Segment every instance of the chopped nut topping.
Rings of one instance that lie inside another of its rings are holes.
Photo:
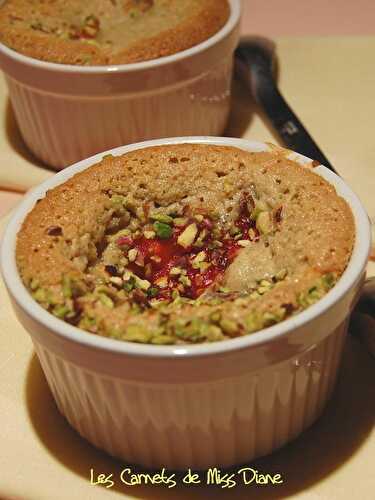
[[[133,248],[134,249],[129,250],[128,254],[128,258],[130,262],[134,262],[136,259],[138,254],[138,250]]]
[[[196,223],[192,223],[181,233],[177,240],[177,243],[181,246],[185,248],[186,248],[190,247],[193,243],[197,234],[198,230]]]

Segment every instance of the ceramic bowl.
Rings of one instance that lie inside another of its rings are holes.
[[[220,31],[202,43],[173,55],[139,63],[90,67],[58,64],[42,61],[25,56],[0,43],[0,67],[4,72],[12,105],[20,131],[26,143],[35,156],[57,170],[101,151],[122,145],[154,138],[187,135],[219,135],[223,133],[229,113],[230,105],[233,54],[238,41],[241,6],[240,0],[229,0],[231,12],[227,22]]]
[[[191,137],[151,141],[118,148],[85,160],[57,174],[29,193],[14,213],[4,234],[1,255],[2,272],[18,318],[31,337],[50,388],[60,411],[80,434],[96,446],[125,461],[149,467],[180,469],[235,465],[268,454],[296,437],[316,420],[322,412],[334,386],[350,315],[361,289],[370,248],[370,227],[369,220],[359,200],[343,180],[322,165],[313,170],[331,183],[350,206],[355,219],[356,241],[349,264],[339,281],[321,300],[304,311],[274,326],[244,337],[203,345],[156,346],[122,342],[90,334],[59,320],[36,303],[23,285],[17,270],[15,255],[16,237],[23,221],[38,199],[51,189],[100,160],[104,154],[120,155],[129,151],[161,144],[196,143],[227,145],[250,151],[268,150],[267,144],[225,138]],[[293,153],[303,169],[311,160]]]

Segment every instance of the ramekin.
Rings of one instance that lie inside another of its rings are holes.
[[[25,142],[36,157],[57,170],[101,151],[123,145],[154,138],[187,135],[219,135],[223,133],[229,113],[230,105],[233,54],[238,41],[241,0],[229,0],[231,12],[227,22],[219,32],[202,43],[173,55],[149,61],[131,64],[86,67],[45,62],[25,56],[0,43],[0,67],[4,72],[17,122]]]
[[[235,465],[268,454],[296,437],[316,420],[322,412],[334,386],[350,315],[361,289],[370,248],[370,226],[368,217],[359,200],[343,180],[322,166],[315,168],[315,172],[329,181],[349,204],[355,218],[356,238],[353,253],[347,268],[334,288],[318,302],[299,314],[281,323],[250,335],[210,344],[186,346],[151,346],[117,341],[87,333],[57,319],[34,301],[20,280],[15,259],[16,236],[26,215],[45,193],[101,159],[104,154],[119,155],[129,151],[162,144],[193,143],[228,145],[251,151],[268,150],[266,144],[226,138],[188,137],[153,141],[122,147],[94,156],[60,172],[28,194],[13,215],[5,231],[1,252],[2,272],[18,318],[31,336],[42,367],[59,410],[79,433],[94,445],[125,461],[148,467],[179,469]],[[311,164],[311,160],[293,153],[298,162]]]

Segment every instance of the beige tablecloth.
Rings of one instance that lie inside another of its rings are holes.
[[[366,500],[374,499],[375,479],[373,464],[375,453],[375,434],[373,429],[375,418],[375,363],[355,340],[349,340],[336,392],[324,416],[298,440],[274,455],[257,462],[255,466],[261,473],[282,474],[284,484],[276,486],[237,486],[230,490],[221,490],[218,486],[165,488],[137,486],[127,487],[118,480],[119,472],[127,465],[118,463],[90,446],[73,431],[57,411],[27,335],[14,318],[3,284],[0,280],[0,498],[38,500],[116,498],[163,499],[262,499],[297,498],[309,500],[358,498]],[[286,97],[333,164],[362,199],[370,215],[375,215],[375,149],[373,145],[373,118],[375,114],[375,68],[373,61],[375,38],[314,38],[292,39],[278,39],[278,50],[280,58],[280,86]],[[52,174],[40,168],[27,152],[19,137],[5,92],[5,86],[0,84],[0,114],[4,120],[0,127],[0,185],[25,190]],[[261,140],[274,140],[270,131],[247,96],[247,91],[236,82],[232,114],[227,134]],[[115,474],[117,484],[111,489],[90,485],[90,468],[99,473]],[[372,266],[369,273],[375,274]]]

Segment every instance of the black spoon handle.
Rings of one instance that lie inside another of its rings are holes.
[[[289,106],[281,94],[276,86],[268,81],[264,81],[257,90],[259,102],[267,116],[279,134],[283,142],[287,147],[319,162],[334,172],[336,171],[314,141],[301,122]]]

